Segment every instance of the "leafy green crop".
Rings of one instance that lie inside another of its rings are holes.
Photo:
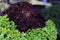
[[[56,40],[56,32],[55,23],[54,25],[53,21],[49,20],[46,22],[46,26],[43,28],[34,29],[27,31],[27,35],[31,35],[27,37],[29,37],[29,39],[34,40]]]
[[[58,30],[59,33],[60,31],[60,5],[53,5],[53,6],[47,9],[42,9],[42,10],[45,14],[45,16],[46,20],[50,19],[54,21],[56,25],[56,27]]]
[[[45,27],[43,28],[31,29],[30,29],[26,32],[25,33],[23,32],[18,31],[16,28],[16,26],[13,21],[9,21],[9,17],[8,19],[6,14],[5,16],[0,16],[0,40],[56,40],[56,35],[57,29],[56,31],[55,25],[52,20],[48,20],[46,23]]]
[[[20,39],[19,38],[20,36],[20,32],[17,31],[19,30],[15,30],[16,28],[16,26],[13,21],[9,21],[9,17],[8,19],[6,14],[5,16],[0,16],[0,40],[11,40],[15,39],[18,40],[16,38]]]

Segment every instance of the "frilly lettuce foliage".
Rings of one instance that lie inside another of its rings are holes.
[[[53,21],[52,20],[48,20],[46,23],[45,27],[43,28],[31,29],[30,29],[26,32],[25,33],[23,32],[18,31],[16,28],[16,26],[14,22],[13,21],[9,21],[9,17],[8,19],[7,15],[3,16],[0,16],[0,40],[56,40],[56,36],[58,36],[56,34],[57,30]]]

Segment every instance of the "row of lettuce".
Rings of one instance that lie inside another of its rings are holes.
[[[44,28],[31,29],[30,29],[26,32],[25,33],[23,32],[18,31],[16,28],[16,26],[14,22],[13,21],[9,21],[9,17],[8,19],[7,15],[3,15],[5,16],[0,16],[0,40],[56,40],[57,36],[56,35],[56,33],[57,32],[54,22],[51,20],[46,21],[45,25],[46,24]]]

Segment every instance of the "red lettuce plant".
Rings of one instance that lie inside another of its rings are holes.
[[[39,11],[34,8],[33,5],[27,2],[16,2],[18,3],[11,4],[9,8],[2,12],[2,16],[4,14],[8,14],[9,20],[13,20],[17,26],[17,29],[20,31],[27,31],[29,29],[36,28],[40,28],[44,27],[45,23],[44,14],[39,12]]]

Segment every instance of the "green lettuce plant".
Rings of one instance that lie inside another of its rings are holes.
[[[15,40],[19,39],[20,35],[20,32],[18,30],[14,30],[16,29],[16,26],[14,22],[13,21],[9,21],[9,17],[8,19],[7,15],[3,16],[0,16],[0,40],[14,40],[15,38]]]
[[[56,25],[56,27],[58,30],[59,33],[60,31],[60,5],[53,5],[53,6],[47,9],[43,9],[41,10],[45,13],[45,17],[47,21],[49,19],[53,20]]]
[[[57,32],[56,34],[57,30],[53,21],[51,20],[46,21],[46,24],[44,28],[31,29],[30,29],[26,32],[25,33],[23,32],[18,31],[16,28],[16,26],[14,22],[13,21],[9,21],[9,19],[7,15],[3,16],[0,16],[0,40],[56,40],[57,36]]]

